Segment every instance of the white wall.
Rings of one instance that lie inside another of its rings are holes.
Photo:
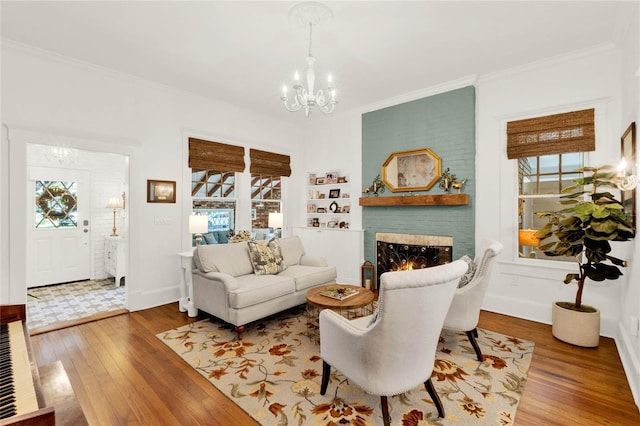
[[[620,51],[612,48],[603,48],[565,58],[558,58],[519,69],[482,77],[478,83],[477,112],[477,172],[478,186],[476,203],[477,241],[485,237],[498,238],[506,247],[500,258],[485,300],[485,308],[494,311],[550,324],[552,301],[573,300],[577,287],[564,285],[562,281],[567,273],[576,271],[576,264],[518,258],[517,241],[517,161],[506,159],[506,122],[522,118],[596,107],[596,152],[587,154],[586,165],[616,164],[619,160],[620,110]],[[618,323],[620,290],[625,281],[624,277],[619,282],[587,283],[583,298],[585,304],[596,306],[601,310],[602,324],[601,334],[614,337]]]
[[[627,280],[621,287],[619,328],[616,340],[620,354],[636,403],[640,405],[640,334],[638,328],[637,320],[640,316],[640,238],[636,238],[633,243],[626,246],[625,257],[632,266],[625,273]],[[637,173],[640,156],[639,146],[640,142],[640,5],[636,4],[636,13],[629,16],[628,27],[623,27],[622,34],[622,65],[621,76],[622,84],[620,126],[621,131],[625,130],[631,122],[636,122],[636,173]],[[640,211],[638,207],[639,201],[636,197],[636,212]],[[636,216],[636,224],[640,223],[640,217]],[[640,195],[640,188],[635,192]]]
[[[9,126],[9,156],[1,158],[3,170],[10,164],[11,187],[19,190],[1,196],[3,205],[9,205],[10,229],[25,229],[24,211],[26,188],[26,143],[41,143],[36,135],[54,135],[65,140],[71,147],[126,155],[130,158],[129,229],[129,259],[130,271],[127,277],[128,308],[136,310],[178,300],[178,253],[189,246],[190,239],[187,233],[187,216],[190,209],[190,184],[183,179],[187,161],[185,134],[195,134],[225,142],[292,155],[294,175],[304,176],[297,129],[285,122],[275,122],[255,113],[147,82],[67,60],[2,41],[2,122]],[[0,253],[3,265],[10,265],[9,277],[2,282],[3,303],[26,303],[24,234],[13,232],[9,235],[11,250]],[[159,205],[146,203],[146,179],[177,180],[177,203]],[[304,204],[292,196],[295,207]],[[7,235],[8,229],[3,228],[1,236]]]

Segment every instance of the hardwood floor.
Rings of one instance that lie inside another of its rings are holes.
[[[35,357],[39,365],[61,360],[89,423],[93,425],[146,424],[161,425],[256,425],[252,419],[164,345],[155,335],[161,332],[196,320],[178,312],[177,303],[118,316],[31,337]],[[631,395],[613,339],[602,338],[599,347],[592,349],[578,348],[557,341],[551,335],[550,326],[482,311],[479,327],[534,341],[536,346],[524,393],[517,412],[515,425],[640,425],[640,415]]]

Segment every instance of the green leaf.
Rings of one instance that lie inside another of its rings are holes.
[[[598,221],[592,221],[591,226],[593,230],[599,233],[603,233],[610,234],[615,232],[618,228],[619,224],[614,220],[608,219],[610,220]]]
[[[569,284],[574,280],[578,281],[579,279],[579,274],[567,274],[564,280],[565,285],[566,284]]]

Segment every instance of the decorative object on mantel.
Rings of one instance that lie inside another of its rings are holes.
[[[418,149],[391,153],[382,166],[382,180],[391,192],[415,191],[425,191],[430,189],[437,182],[440,177],[441,171],[441,158],[428,148]]]
[[[364,188],[363,193],[370,195],[372,194],[377,195],[379,194],[377,193],[383,193],[385,190],[385,185],[381,179],[379,174],[378,174],[370,186]]]
[[[306,61],[308,66],[306,73],[307,87],[304,87],[300,82],[299,72],[295,71],[293,87],[294,93],[293,102],[289,104],[288,90],[287,85],[283,85],[283,96],[280,98],[288,111],[295,112],[303,108],[307,117],[309,117],[315,105],[324,113],[328,114],[334,111],[336,103],[336,92],[332,85],[332,78],[330,73],[328,76],[328,85],[325,93],[322,89],[315,92],[315,76],[314,65],[315,59],[312,54],[312,34],[313,26],[318,26],[333,19],[333,15],[330,9],[326,5],[316,2],[305,2],[298,4],[291,8],[289,15],[289,20],[291,24],[308,26],[309,30],[309,43],[308,54]]]
[[[442,174],[440,179],[439,186],[442,189],[446,192],[447,192],[451,189],[452,185],[456,178],[456,175],[451,173],[449,168],[446,168],[446,169]]]
[[[584,176],[573,180],[575,184],[564,189],[560,200],[567,207],[558,211],[547,211],[535,212],[539,218],[548,218],[548,223],[535,234],[541,241],[539,248],[546,256],[567,256],[575,258],[578,266],[578,273],[568,273],[563,283],[568,284],[575,281],[578,287],[575,302],[555,302],[552,306],[552,334],[560,340],[577,346],[594,347],[599,345],[600,325],[600,311],[596,308],[582,304],[582,292],[587,278],[599,282],[609,279],[614,281],[623,274],[617,266],[627,267],[627,261],[610,256],[611,248],[610,241],[627,241],[635,238],[635,230],[630,219],[624,212],[622,203],[607,191],[599,191],[599,187],[634,189],[626,186],[627,179],[612,166],[582,167],[576,171]],[[587,190],[588,185],[592,187],[591,191]],[[608,261],[612,264],[603,263]],[[586,193],[588,198],[584,199]]]
[[[458,194],[460,194],[462,188],[467,181],[468,179],[466,178],[461,181],[454,181],[451,185],[452,188],[456,189]]]

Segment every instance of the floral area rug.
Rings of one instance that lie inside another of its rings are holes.
[[[167,345],[229,398],[260,423],[266,425],[382,425],[380,397],[367,394],[334,369],[325,396],[320,395],[322,364],[319,347],[307,334],[307,315],[304,309],[297,308],[248,325],[241,341],[236,340],[235,331],[228,325],[215,319],[199,321],[156,335]],[[436,409],[423,385],[409,392],[388,398],[392,424],[405,426],[420,425],[511,425],[514,421],[518,404],[524,388],[534,346],[531,342],[480,329],[478,342],[483,352],[484,361],[479,363],[465,334],[443,330],[438,347],[432,381],[443,403],[446,419],[438,419]]]

